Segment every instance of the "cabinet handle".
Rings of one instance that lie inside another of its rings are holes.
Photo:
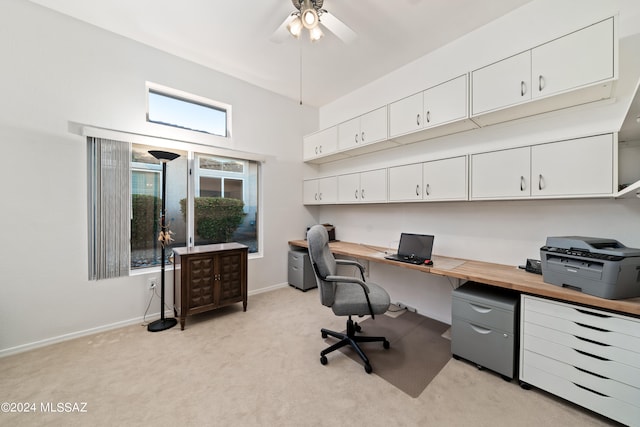
[[[521,81],[521,96],[524,96],[526,92],[526,85],[524,81]]]
[[[354,141],[357,145],[358,141],[358,134],[356,133],[354,137]]]
[[[420,125],[420,114],[417,114],[416,118],[416,122],[419,127]]]
[[[539,176],[539,190],[542,190],[544,187],[544,182],[543,177],[540,173]]]
[[[316,146],[315,149],[315,154],[318,154],[318,146]]]
[[[365,140],[365,133],[366,132],[362,131],[361,136],[361,142],[364,142]]]
[[[322,153],[322,145],[320,145],[319,148],[319,152]]]
[[[545,81],[544,82],[544,77],[541,75],[539,75],[539,91],[541,92],[543,90]]]
[[[356,199],[358,199],[358,189],[356,189],[354,193],[355,200]]]
[[[322,193],[319,193],[319,200],[322,201]]]
[[[316,192],[314,196],[314,197],[317,202],[318,198],[318,193]]]
[[[419,185],[416,185],[416,196],[419,196],[420,194],[420,192]]]
[[[524,176],[521,176],[520,185],[521,192],[522,190],[523,192],[526,188],[526,184]]]
[[[430,194],[430,185],[428,184],[426,184],[425,189],[426,195],[429,196]]]
[[[426,122],[429,123],[430,123],[430,111],[427,111],[426,114]]]
[[[365,196],[365,190],[363,189],[361,189],[361,200],[364,200]]]

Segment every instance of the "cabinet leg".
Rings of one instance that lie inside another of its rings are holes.
[[[181,317],[180,320],[180,324],[181,330],[184,330],[185,324],[186,319],[183,317]]]
[[[243,311],[246,312],[247,308],[247,300],[244,300],[243,303]]]

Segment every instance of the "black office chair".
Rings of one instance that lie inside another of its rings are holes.
[[[309,229],[307,235],[309,254],[314,270],[322,304],[331,308],[337,316],[348,316],[346,333],[341,333],[321,328],[322,337],[331,336],[341,340],[321,352],[320,362],[324,365],[328,364],[327,354],[349,344],[358,354],[363,361],[366,373],[372,373],[372,368],[369,360],[358,344],[362,342],[382,342],[385,349],[390,347],[389,341],[384,337],[356,336],[356,332],[361,332],[361,326],[352,320],[352,315],[362,316],[369,315],[374,319],[376,314],[382,314],[386,312],[390,304],[390,298],[387,292],[377,284],[370,282],[365,282],[363,266],[355,261],[335,259],[328,245],[328,233],[323,225],[315,225]],[[361,278],[337,275],[337,265],[349,265],[359,267]]]

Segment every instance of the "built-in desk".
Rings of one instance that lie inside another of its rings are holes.
[[[586,305],[636,316],[640,316],[640,297],[621,300],[609,300],[553,285],[544,283],[541,275],[533,274],[513,266],[433,255],[433,266],[423,266],[392,261],[384,258],[386,248],[349,242],[335,241],[328,244],[334,254],[352,257],[359,259],[393,265],[399,267],[417,270],[427,273],[483,283],[494,286],[511,289],[527,294],[552,298]],[[307,240],[291,240],[288,245],[303,248],[308,248]]]

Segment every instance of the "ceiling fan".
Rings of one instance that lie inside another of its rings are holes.
[[[284,41],[286,37],[291,36],[298,38],[305,28],[309,31],[309,36],[311,41],[316,41],[323,37],[321,26],[323,26],[334,34],[345,43],[349,43],[354,40],[357,36],[348,26],[326,10],[322,8],[324,0],[292,0],[292,4],[297,10],[291,13],[278,28],[271,37],[272,42],[280,43]]]

